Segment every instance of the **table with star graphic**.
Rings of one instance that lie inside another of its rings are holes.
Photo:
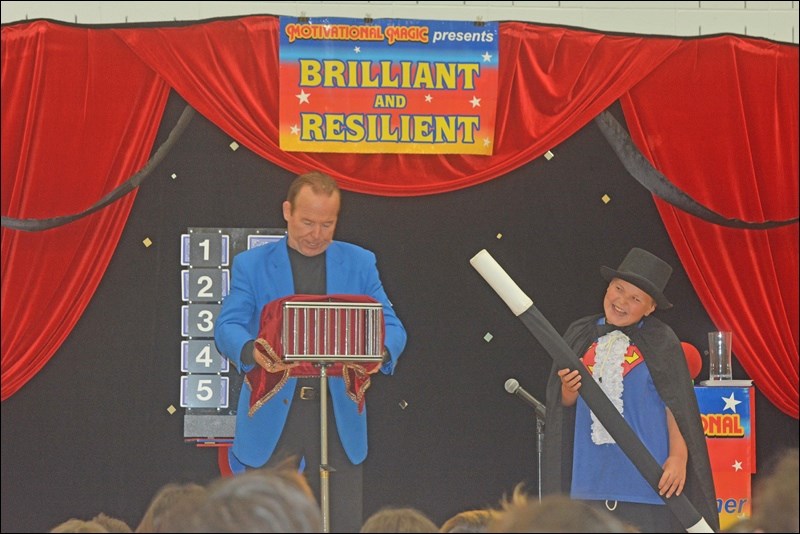
[[[742,519],[750,517],[752,508],[751,476],[756,470],[755,412],[755,393],[751,380],[723,380],[719,381],[703,381],[695,389],[708,447],[717,498],[717,505],[722,531]]]

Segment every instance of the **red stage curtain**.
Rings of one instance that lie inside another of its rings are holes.
[[[52,25],[42,20],[23,25],[2,28],[2,214],[18,218],[48,218],[81,212],[131,176],[148,160],[170,89],[150,70],[140,63],[113,33]],[[91,216],[46,232],[30,233],[2,228],[2,400],[9,398],[45,365],[74,327],[93,295],[114,252],[135,196],[135,192]]]
[[[318,167],[338,178],[346,190],[377,195],[408,196],[441,193],[481,183],[507,173],[562,142],[626,92],[625,109],[635,141],[660,171],[704,205],[727,216],[748,220],[797,218],[798,47],[730,36],[691,40],[621,36],[514,22],[501,23],[497,134],[494,156],[365,155],[284,153],[277,147],[278,79],[277,17],[254,16],[165,28],[88,29],[38,21],[2,27],[2,211],[5,217],[46,218],[82,211],[139,169],[144,163],[162,113],[168,87],[173,87],[188,103],[243,145],[294,173]],[[737,231],[706,225],[659,203],[659,209],[689,275],[717,327],[736,331],[736,355],[766,397],[787,413],[797,418],[797,281],[798,263],[797,226],[769,231]],[[8,398],[45,364],[69,332],[90,299],[114,249],[133,200],[133,194],[85,220],[35,235],[2,229],[2,399]],[[783,345],[773,360],[764,358]]]
[[[240,143],[279,166],[298,173],[317,168],[334,176],[344,189],[383,196],[413,196],[446,192],[482,183],[505,174],[539,156],[565,140],[618,99],[629,88],[652,71],[681,44],[681,40],[613,36],[575,30],[511,22],[500,25],[500,68],[495,151],[494,156],[302,153],[281,151],[278,145],[278,19],[274,17],[249,17],[182,27],[116,31],[149,66],[163,76],[189,104]]]
[[[622,102],[631,137],[642,152],[670,181],[705,206],[727,217],[756,222],[791,219],[798,217],[798,131],[798,48],[728,36],[687,42],[662,67],[632,89]],[[657,199],[656,203],[683,266],[707,312],[718,329],[734,331],[733,350],[741,365],[768,399],[788,415],[798,419],[798,224],[767,230],[740,230],[709,224]]]

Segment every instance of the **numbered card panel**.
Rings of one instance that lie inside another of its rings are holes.
[[[184,337],[197,338],[214,338],[214,326],[221,309],[221,304],[190,304],[182,306],[182,334]]]
[[[201,375],[189,375],[181,377],[180,407],[189,408],[218,408],[222,409],[228,407],[229,389],[229,378],[216,375]]]
[[[217,350],[213,340],[185,340],[181,342],[181,371],[185,373],[227,373],[230,368],[230,363],[228,359],[223,357]]]
[[[283,234],[251,234],[247,236],[247,249],[253,248],[277,241],[283,238]]]
[[[193,302],[220,302],[228,294],[230,287],[230,273],[228,269],[210,268],[194,268],[182,271],[182,297],[184,301]]]
[[[225,266],[229,265],[229,258],[230,236],[221,230],[215,231],[198,231],[190,229],[188,234],[181,234],[181,265],[191,265],[195,267],[204,267]]]
[[[281,240],[286,234],[285,228],[244,228],[188,227],[186,233],[180,235],[181,295],[181,347],[180,406],[185,409],[185,437],[232,436],[237,404],[243,384],[244,376],[231,370],[230,361],[217,351],[214,339],[216,322],[224,300],[231,291],[231,266],[236,255],[249,249]],[[220,428],[220,421],[224,421],[224,429]]]

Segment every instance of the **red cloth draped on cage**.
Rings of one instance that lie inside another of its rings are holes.
[[[282,388],[290,377],[320,376],[319,365],[309,361],[283,362],[286,354],[299,350],[298,338],[304,343],[303,350],[308,355],[342,355],[342,361],[349,355],[377,350],[378,354],[382,353],[384,340],[383,317],[382,310],[378,310],[380,328],[368,327],[366,314],[357,309],[338,309],[322,310],[322,315],[310,313],[303,316],[303,320],[293,325],[291,339],[283,339],[284,319],[284,304],[288,302],[301,303],[378,303],[375,299],[365,295],[292,295],[270,301],[262,310],[259,333],[255,343],[257,364],[244,378],[251,388],[250,416]],[[376,373],[381,367],[381,362],[334,361],[327,364],[326,372],[327,376],[342,376],[349,397],[363,410],[365,393],[370,384],[370,375]],[[371,332],[378,338],[371,349],[365,339]],[[289,368],[271,369],[277,361],[286,363]],[[353,327],[342,331],[343,323]],[[310,341],[312,347],[307,346]]]

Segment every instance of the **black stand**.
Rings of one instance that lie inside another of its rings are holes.
[[[511,378],[506,381],[504,386],[507,392],[516,396],[534,409],[537,421],[536,429],[537,433],[537,458],[538,464],[537,468],[538,478],[538,490],[540,503],[542,498],[542,459],[544,439],[544,430],[546,415],[546,408],[544,404],[539,401],[529,393],[521,387],[516,379]]]
[[[327,377],[327,363],[320,364],[320,426],[321,431],[320,464],[319,468],[320,482],[320,501],[323,523],[323,532],[330,532],[329,476],[331,469],[328,463],[328,448],[327,405],[328,388]]]
[[[544,430],[545,422],[543,418],[539,416],[538,410],[537,412],[537,422],[536,426],[537,438],[537,464],[538,486],[539,501],[541,502],[542,498],[542,459],[544,440]]]
[[[288,301],[283,304],[283,335],[284,361],[289,362],[311,362],[320,368],[320,505],[322,517],[322,533],[330,533],[330,473],[335,471],[328,463],[328,367],[335,364],[360,363],[377,363],[383,360],[383,322],[382,307],[380,303],[370,303],[330,302],[322,297],[321,301]]]

